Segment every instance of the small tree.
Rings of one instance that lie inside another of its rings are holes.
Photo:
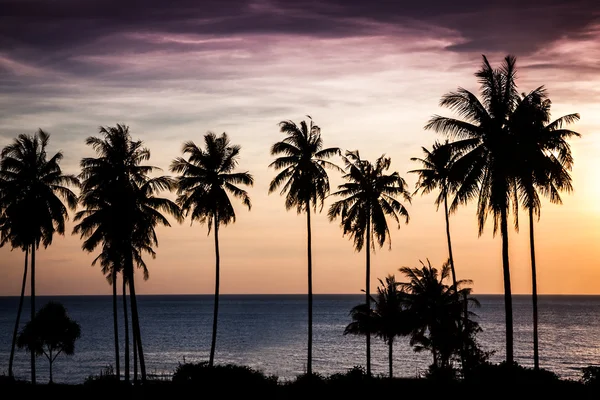
[[[79,324],[68,316],[67,311],[61,303],[50,301],[37,312],[32,320],[28,322],[20,333],[17,342],[18,348],[24,348],[37,356],[45,355],[49,362],[50,383],[53,383],[53,363],[59,354],[73,355],[75,342],[81,335]]]

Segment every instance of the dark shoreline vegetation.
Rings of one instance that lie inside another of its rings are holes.
[[[499,68],[493,68],[484,55],[481,69],[475,74],[480,85],[480,97],[462,88],[444,95],[439,103],[456,114],[457,119],[435,115],[423,127],[444,135],[446,140],[422,149],[422,158],[410,158],[421,167],[407,172],[419,175],[414,193],[397,171],[389,171],[392,159],[384,154],[373,161],[363,159],[358,151],[324,146],[320,128],[308,116],[309,122],[280,121],[279,127],[285,138],[271,146],[271,167],[277,172],[267,190],[284,196],[286,209],[306,215],[307,293],[308,312],[306,374],[286,383],[243,366],[219,365],[215,358],[219,312],[220,264],[219,230],[236,221],[233,198],[251,211],[251,198],[242,187],[254,185],[254,176],[238,170],[241,147],[231,143],[228,134],[205,133],[203,147],[191,141],[183,142],[182,157],[174,158],[169,170],[177,176],[153,176],[159,168],[145,164],[151,156],[141,140],[134,140],[126,124],[99,128],[99,135],[84,140],[97,156],[82,158],[79,175],[64,175],[60,167],[61,151],[48,159],[49,135],[41,129],[34,135],[20,135],[0,153],[0,244],[24,251],[24,269],[20,301],[15,326],[6,382],[13,385],[13,358],[16,344],[31,354],[31,383],[19,387],[36,391],[36,356],[47,356],[52,381],[52,363],[59,354],[73,354],[80,329],[59,303],[50,306],[58,311],[48,319],[47,306],[36,308],[35,274],[37,249],[51,245],[54,234],[64,234],[70,208],[75,213],[73,234],[80,235],[83,250],[97,255],[92,264],[98,264],[112,291],[115,362],[114,371],[81,384],[43,386],[49,391],[87,391],[123,389],[149,394],[194,386],[241,393],[250,390],[281,396],[333,391],[354,394],[356,390],[400,388],[428,393],[448,393],[448,388],[496,390],[507,394],[519,387],[536,387],[536,392],[555,394],[563,390],[583,396],[597,387],[599,369],[590,365],[579,382],[563,381],[539,366],[536,262],[534,224],[540,218],[542,197],[560,205],[562,192],[572,192],[571,168],[574,162],[567,139],[581,136],[565,127],[579,120],[578,113],[551,120],[551,102],[543,85],[521,95],[516,86],[516,58],[507,55]],[[157,226],[172,226],[167,214],[180,224],[187,218],[206,226],[214,239],[215,271],[214,307],[209,361],[199,364],[181,364],[170,381],[153,379],[147,373],[135,284],[136,268],[146,280],[150,275],[143,257],[156,257]],[[365,367],[357,366],[348,372],[322,377],[312,369],[313,312],[312,223],[330,196],[334,198],[327,211],[328,220],[339,222],[343,235],[351,239],[355,250],[365,254],[364,301],[350,310],[350,321],[343,333],[366,337]],[[475,201],[480,236],[489,216],[493,222],[493,233],[501,236],[506,342],[506,362],[493,366],[478,340],[479,327],[474,310],[480,304],[472,294],[473,282],[461,276],[452,248],[450,217],[459,207]],[[436,207],[444,210],[448,261],[433,267],[426,257],[418,267],[398,266],[399,275],[379,277],[376,293],[371,293],[371,258],[373,250],[387,244],[391,250],[391,227],[410,223],[408,208],[414,195],[437,192]],[[517,231],[519,208],[527,211],[530,243],[533,317],[533,369],[529,370],[514,363],[513,316],[508,234],[511,214]],[[424,379],[394,378],[393,342],[407,338],[414,350],[430,353],[433,360]],[[388,347],[388,378],[371,374],[371,338],[382,340]],[[24,330],[19,330],[30,265],[31,316]],[[119,291],[123,306],[124,348],[120,347],[117,312]],[[328,171],[341,173],[344,183],[331,193]],[[175,192],[176,200],[160,197],[162,192]],[[53,329],[60,324],[71,327],[71,331]],[[334,156],[342,160],[343,169],[333,162]],[[124,365],[120,364],[120,352],[124,352]]]
[[[229,364],[225,365],[216,364],[211,367],[208,362],[179,364],[171,378],[149,377],[144,384],[132,384],[116,380],[113,368],[107,368],[100,375],[90,376],[81,384],[54,384],[32,385],[28,382],[15,381],[7,377],[0,377],[0,388],[7,390],[14,388],[22,395],[59,396],[63,398],[73,398],[88,395],[98,396],[113,395],[129,397],[149,397],[217,393],[219,397],[238,396],[268,398],[303,398],[307,396],[357,398],[391,393],[417,395],[423,399],[441,395],[445,398],[463,398],[465,393],[492,393],[496,396],[514,395],[519,398],[528,393],[555,398],[562,395],[577,398],[596,398],[600,392],[600,371],[597,367],[580,381],[562,380],[551,372],[542,369],[537,371],[515,365],[511,368],[504,364],[484,366],[468,379],[458,380],[447,376],[431,375],[420,378],[390,378],[383,375],[368,377],[363,366],[356,366],[345,372],[324,376],[315,373],[301,375],[292,380],[280,381],[276,376],[268,375],[246,366]]]

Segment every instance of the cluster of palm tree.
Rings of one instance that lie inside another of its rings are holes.
[[[440,271],[432,267],[428,259],[426,264],[422,262],[422,268],[403,267],[398,270],[407,278],[408,282],[397,282],[395,275],[388,275],[384,282],[380,279],[376,297],[371,298],[374,308],[367,304],[359,304],[350,311],[352,321],[345,329],[344,334],[367,335],[373,334],[383,340],[388,346],[389,378],[393,378],[393,344],[396,337],[410,336],[410,344],[417,351],[429,350],[433,357],[432,369],[449,369],[453,358],[463,357],[463,342],[465,337],[462,327],[468,325],[470,330],[477,330],[478,324],[472,319],[476,315],[468,309],[468,302],[480,306],[476,299],[470,296],[472,288],[465,286],[473,282],[465,280],[460,280],[449,285],[445,283],[451,271],[449,262],[444,263]],[[455,286],[459,288],[457,294],[454,290]]]
[[[279,189],[287,208],[307,215],[308,305],[308,341],[307,372],[312,375],[312,285],[311,212],[322,211],[326,197],[339,197],[328,209],[329,221],[339,219],[343,233],[351,238],[357,251],[365,250],[365,303],[353,311],[352,316],[394,313],[405,308],[407,299],[416,298],[414,282],[436,282],[436,290],[442,291],[458,336],[460,356],[464,365],[471,322],[466,311],[461,320],[458,304],[465,304],[470,292],[457,278],[450,236],[450,213],[476,199],[480,235],[489,214],[494,218],[494,234],[501,229],[506,319],[506,360],[513,364],[512,310],[508,248],[508,215],[512,212],[518,229],[518,209],[522,205],[529,213],[533,289],[535,368],[539,367],[537,336],[537,291],[534,243],[534,220],[540,216],[542,195],[559,204],[561,191],[572,191],[570,172],[573,160],[567,139],[579,134],[562,127],[580,118],[574,113],[550,122],[551,103],[543,86],[523,95],[517,92],[515,58],[508,55],[500,68],[493,69],[484,55],[483,65],[476,75],[481,85],[481,98],[462,88],[443,96],[440,105],[455,111],[459,118],[434,116],[424,128],[442,133],[451,139],[424,149],[424,158],[412,158],[423,166],[412,172],[420,174],[415,194],[440,190],[435,205],[444,205],[449,260],[439,273],[429,265],[419,270],[401,269],[412,281],[402,285],[390,276],[376,298],[370,295],[371,250],[391,242],[388,221],[409,223],[407,206],[412,196],[404,179],[396,172],[388,172],[392,160],[384,154],[372,162],[362,159],[358,151],[342,151],[336,147],[324,148],[320,129],[309,116],[309,122],[281,121],[279,127],[285,138],[271,146],[271,155],[278,157],[269,165],[278,171],[269,188],[269,194]],[[158,225],[171,226],[164,212],[181,222],[187,217],[208,226],[208,232],[214,231],[216,272],[213,325],[209,364],[213,366],[217,335],[220,275],[219,227],[236,221],[231,195],[251,209],[249,194],[238,185],[253,185],[253,177],[247,172],[236,172],[241,147],[231,144],[227,135],[205,134],[203,148],[190,141],[183,144],[183,156],[174,159],[169,169],[178,176],[153,176],[160,169],[146,164],[151,152],[138,140],[133,139],[126,125],[100,127],[100,137],[87,137],[86,142],[96,153],[96,157],[82,158],[80,176],[64,175],[59,167],[62,152],[48,158],[45,150],[50,136],[41,130],[34,135],[20,135],[0,152],[0,247],[8,244],[25,252],[23,281],[9,365],[10,376],[30,260],[31,314],[35,315],[35,253],[40,244],[49,246],[55,233],[64,234],[68,208],[76,210],[74,231],[82,238],[84,251],[100,251],[92,264],[99,263],[108,282],[112,286],[116,372],[121,377],[117,311],[117,278],[121,274],[125,341],[124,380],[130,380],[129,308],[131,312],[134,382],[138,380],[138,365],[142,381],[147,379],[134,280],[136,267],[148,278],[144,255],[154,257],[158,239],[155,229]],[[445,344],[424,320],[409,331],[414,343],[434,351],[434,364],[444,367],[457,347]],[[370,333],[383,337],[391,348],[394,336],[408,334],[403,328],[391,336],[387,327],[372,330],[372,321],[355,328],[366,335],[366,371],[370,375]],[[344,182],[335,193],[331,193],[327,169],[341,172]],[[159,195],[165,191],[176,191],[175,202]],[[342,158],[344,169],[329,160],[335,155]],[[32,354],[31,377],[35,383],[35,359]],[[390,311],[388,302],[397,302],[400,308]],[[451,287],[442,282],[451,273]],[[69,188],[80,189],[78,196]]]

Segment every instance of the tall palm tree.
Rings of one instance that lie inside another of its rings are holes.
[[[366,283],[365,288],[367,309],[371,309],[370,280],[370,259],[371,247],[375,248],[376,242],[381,248],[387,239],[391,248],[390,234],[386,217],[390,217],[397,222],[399,230],[401,216],[407,224],[410,216],[404,205],[397,200],[398,196],[410,203],[411,196],[407,189],[405,180],[396,172],[389,174],[385,173],[391,165],[391,159],[383,155],[376,160],[375,164],[360,158],[359,151],[347,151],[343,158],[346,169],[344,179],[348,181],[338,186],[338,191],[331,195],[344,197],[332,204],[328,212],[329,219],[332,221],[339,216],[344,235],[349,234],[354,241],[354,246],[357,251],[361,250],[366,243]],[[370,348],[370,334],[366,334],[367,358],[367,375],[371,377]]]
[[[182,150],[184,155],[189,155],[188,159],[181,157],[176,158],[171,165],[171,171],[181,175],[177,179],[177,203],[185,214],[190,216],[192,221],[196,220],[203,224],[207,223],[209,234],[214,223],[215,257],[215,268],[216,274],[215,285],[213,327],[209,361],[209,365],[213,367],[216,342],[219,299],[220,272],[219,233],[219,226],[235,222],[236,217],[234,209],[229,197],[230,194],[240,199],[244,205],[251,209],[251,202],[247,192],[235,185],[242,184],[252,186],[254,181],[252,176],[247,172],[234,172],[238,164],[239,154],[241,147],[237,145],[232,145],[226,133],[218,136],[209,131],[204,137],[205,149],[199,148],[194,142],[184,142]]]
[[[2,184],[2,193],[0,197],[0,208],[2,212],[0,219],[1,245],[8,243],[14,248],[20,248],[31,255],[30,293],[31,299],[31,320],[35,315],[35,254],[41,243],[45,248],[51,244],[55,233],[64,234],[65,222],[68,218],[68,208],[75,209],[78,197],[67,186],[78,187],[79,181],[75,176],[63,174],[59,164],[64,155],[59,151],[48,159],[46,149],[51,135],[40,129],[33,135],[20,134],[11,144],[4,147],[0,155],[0,180]],[[35,356],[31,355],[31,382],[36,384]],[[18,328],[24,293],[24,286],[22,291],[16,325]],[[13,337],[9,370],[11,375],[15,341]],[[24,271],[24,281],[27,274],[27,262]]]
[[[307,251],[308,273],[308,342],[307,373],[312,375],[312,321],[313,317],[312,266],[311,206],[316,213],[318,205],[322,209],[324,200],[330,189],[327,168],[342,171],[339,167],[327,160],[333,156],[342,154],[338,147],[324,148],[320,129],[309,116],[310,124],[303,121],[298,125],[291,121],[283,121],[279,123],[280,131],[287,135],[283,140],[274,144],[271,148],[271,155],[279,157],[268,166],[280,171],[271,182],[269,188],[269,193],[273,192],[283,185],[280,195],[285,195],[285,205],[287,210],[295,208],[298,214],[306,211],[307,221]]]
[[[425,127],[443,133],[452,138],[462,139],[465,146],[465,154],[455,162],[464,173],[452,205],[451,210],[476,198],[479,235],[483,233],[486,217],[491,214],[494,221],[493,233],[496,234],[499,227],[502,240],[502,256],[506,329],[506,359],[509,364],[514,363],[512,299],[509,258],[508,225],[508,216],[511,208],[518,210],[518,198],[515,179],[518,169],[514,156],[518,143],[516,136],[510,129],[512,115],[519,104],[519,94],[516,88],[516,58],[508,55],[504,60],[500,68],[494,69],[483,55],[483,64],[480,70],[475,74],[480,84],[481,101],[472,93],[462,88],[443,96],[439,105],[452,109],[461,119],[450,118],[436,115],[432,117]],[[515,211],[515,226],[518,227],[517,213]]]
[[[400,283],[397,282],[394,275],[388,275],[385,279],[385,283],[379,278],[380,285],[377,289],[377,297],[371,299],[375,306],[373,310],[369,309],[366,304],[361,304],[353,308],[350,313],[353,320],[345,329],[344,334],[368,335],[369,333],[373,333],[378,337],[382,338],[388,346],[389,377],[393,378],[393,344],[396,337],[407,335],[411,332],[412,327],[410,315],[407,311],[405,294],[400,288]]]
[[[410,161],[417,161],[422,165],[422,169],[412,170],[408,173],[417,173],[419,177],[416,185],[417,189],[414,193],[428,194],[439,188],[439,193],[435,201],[437,211],[440,205],[444,205],[445,218],[449,265],[451,269],[454,293],[458,296],[457,280],[451,241],[448,200],[448,196],[454,194],[458,188],[460,183],[460,179],[465,173],[457,170],[456,161],[460,158],[462,148],[465,144],[468,149],[470,143],[467,139],[466,144],[461,141],[450,143],[447,139],[443,144],[436,141],[431,151],[424,147],[421,147],[425,158],[419,158],[413,157]],[[465,360],[464,353],[460,355],[464,368]],[[459,330],[462,331],[461,323],[459,320]]]
[[[431,151],[424,147],[421,147],[425,158],[418,158],[414,157],[410,160],[421,163],[423,168],[409,171],[409,173],[417,173],[419,177],[416,185],[417,189],[414,193],[428,194],[439,188],[439,193],[435,201],[437,210],[442,203],[444,205],[449,262],[452,274],[452,279],[455,292],[457,291],[456,284],[456,275],[451,241],[449,217],[448,196],[453,194],[456,190],[460,182],[457,178],[456,174],[453,169],[456,160],[460,157],[460,153],[454,150],[453,145],[446,140],[443,144],[436,141],[433,146]]]
[[[153,248],[159,244],[155,229],[157,225],[170,226],[169,220],[160,212],[166,212],[181,221],[181,212],[173,201],[156,196],[162,191],[174,189],[174,179],[164,176],[152,177],[148,175],[159,168],[141,164],[150,158],[150,152],[141,141],[132,139],[127,126],[118,123],[115,127],[100,127],[101,137],[88,137],[85,142],[96,151],[98,158],[82,158],[81,163],[82,171],[80,175],[83,182],[80,203],[86,208],[77,213],[75,219],[79,224],[75,226],[73,232],[79,234],[84,240],[82,248],[90,252],[102,245],[101,259],[106,258],[105,262],[112,263],[111,268],[122,267],[123,279],[129,290],[132,321],[133,345],[138,354],[142,381],[146,379],[145,361],[142,344],[134,279],[134,265],[144,269],[144,278],[148,277],[142,257],[142,252],[155,256]],[[126,371],[128,362],[128,352],[126,343]],[[126,301],[125,292],[122,300]],[[134,379],[138,378],[134,371]]]
[[[530,251],[532,274],[533,332],[534,354],[534,369],[539,371],[538,318],[537,295],[537,280],[534,235],[534,217],[540,218],[541,210],[540,194],[549,198],[550,202],[561,205],[560,191],[572,192],[572,180],[569,173],[572,169],[573,159],[567,139],[580,136],[578,133],[562,127],[579,120],[579,114],[569,114],[552,121],[550,112],[551,102],[542,86],[528,94],[523,94],[518,111],[513,115],[511,127],[519,137],[519,148],[521,164],[517,182],[519,195],[524,207],[528,212],[529,221]]]
[[[454,291],[454,285],[447,285],[445,281],[451,273],[450,263],[446,262],[438,272],[427,259],[427,265],[421,261],[422,268],[403,267],[398,270],[408,278],[408,282],[400,282],[399,286],[405,293],[405,301],[412,320],[411,345],[415,346],[415,351],[430,350],[433,357],[433,366],[437,368],[448,368],[453,355],[459,354],[462,350],[461,320],[463,319],[463,304],[460,297],[466,297],[468,302],[479,305],[476,299],[470,296],[471,288],[464,286],[473,283],[469,280],[460,280],[456,282],[459,292],[458,297]],[[474,316],[471,311],[467,315]]]

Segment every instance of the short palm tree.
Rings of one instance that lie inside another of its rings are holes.
[[[50,246],[55,233],[64,234],[65,222],[68,218],[68,208],[75,209],[78,197],[68,187],[78,187],[79,181],[75,176],[63,174],[59,164],[64,155],[59,151],[49,159],[46,150],[50,135],[40,129],[36,134],[30,135],[21,134],[10,144],[4,147],[0,155],[0,180],[2,184],[2,192],[0,196],[0,208],[2,212],[0,219],[1,245],[8,243],[14,248],[20,248],[31,255],[31,272],[30,276],[31,290],[31,320],[35,315],[35,254],[41,243],[45,247]],[[31,362],[31,375],[32,383],[36,383],[35,357],[32,353]],[[15,341],[13,336],[13,346],[9,363],[9,374],[12,374],[12,363]],[[16,327],[18,326],[22,304],[21,297]],[[24,271],[24,280],[26,279],[27,264]]]
[[[101,137],[88,137],[85,142],[96,151],[98,158],[82,158],[81,163],[82,171],[80,175],[83,182],[80,203],[85,208],[76,214],[75,220],[80,222],[74,228],[74,233],[79,234],[84,241],[82,246],[84,250],[91,252],[102,244],[102,252],[99,259],[106,258],[104,267],[109,263],[110,268],[122,267],[124,283],[129,289],[131,308],[134,354],[138,354],[142,381],[146,379],[145,361],[142,344],[134,279],[134,265],[144,268],[144,278],[148,276],[142,257],[142,252],[154,256],[153,248],[159,244],[155,229],[157,225],[170,226],[169,220],[160,212],[166,212],[181,221],[181,213],[177,205],[171,200],[157,196],[161,191],[174,189],[174,179],[165,176],[153,177],[148,175],[158,168],[141,164],[150,158],[150,151],[143,147],[143,142],[132,139],[127,126],[118,124],[114,127],[100,127]],[[134,379],[137,379],[137,363],[134,363]],[[126,343],[126,371],[129,356]],[[115,347],[119,346],[116,335]],[[113,304],[113,312],[117,309]]]
[[[412,327],[410,315],[407,311],[407,305],[404,292],[400,289],[399,284],[396,280],[394,275],[390,275],[385,278],[385,282],[379,279],[380,285],[377,289],[377,297],[371,299],[375,306],[372,310],[365,304],[361,304],[353,308],[350,313],[353,320],[345,329],[344,334],[367,335],[371,333],[383,339],[388,346],[389,377],[393,378],[393,344],[396,337],[407,335],[411,332]]]
[[[541,207],[540,194],[549,198],[550,202],[561,205],[560,191],[572,192],[572,180],[569,172],[572,170],[573,159],[567,139],[580,136],[578,133],[562,127],[579,120],[579,114],[568,114],[551,122],[550,115],[551,100],[546,97],[546,92],[543,88],[539,88],[521,98],[519,112],[513,115],[511,127],[519,137],[519,147],[521,164],[517,181],[519,194],[524,208],[528,211],[530,242],[530,251],[532,275],[533,331],[534,353],[534,369],[539,371],[538,318],[537,295],[537,280],[534,237],[534,217],[540,218]]]
[[[327,169],[342,170],[327,159],[335,155],[340,155],[340,149],[336,147],[324,148],[320,129],[310,118],[310,125],[303,121],[298,125],[291,121],[283,121],[279,124],[281,132],[287,134],[283,140],[274,144],[271,149],[271,155],[279,157],[268,166],[280,171],[272,181],[269,187],[269,194],[275,191],[283,185],[280,195],[286,195],[285,204],[287,210],[295,208],[298,214],[306,211],[307,221],[307,250],[308,272],[308,345],[307,374],[312,374],[312,310],[313,306],[312,283],[312,256],[311,233],[311,208],[316,212],[318,206],[323,207],[323,202],[330,189]]]
[[[519,104],[520,97],[516,87],[516,59],[512,56],[506,56],[500,68],[494,69],[484,55],[482,68],[475,74],[480,84],[481,101],[472,93],[462,88],[443,96],[439,104],[454,111],[461,119],[433,116],[424,128],[430,129],[464,141],[464,154],[455,163],[459,169],[465,171],[451,208],[477,198],[477,215],[480,235],[482,234],[487,216],[491,214],[494,220],[494,236],[500,230],[502,241],[502,256],[506,329],[506,361],[510,365],[514,363],[513,338],[513,320],[508,237],[508,216],[511,208],[518,210],[518,197],[515,180],[518,172],[518,164],[515,160],[515,150],[518,146],[517,138],[510,128],[512,116]],[[515,226],[518,226],[517,213],[515,213]]]
[[[194,142],[185,142],[182,149],[184,155],[189,155],[188,159],[181,157],[176,158],[171,165],[171,171],[181,175],[177,179],[177,203],[185,215],[190,215],[192,221],[196,220],[203,224],[207,224],[209,234],[214,224],[215,256],[215,270],[216,274],[213,325],[209,364],[213,367],[216,342],[219,299],[220,272],[219,233],[219,226],[235,222],[236,216],[234,209],[229,197],[230,194],[240,199],[244,205],[251,209],[251,202],[247,192],[235,185],[243,184],[253,186],[253,177],[247,172],[234,172],[238,164],[240,146],[231,144],[226,133],[218,136],[209,131],[204,137],[205,149],[199,148]]]
[[[454,291],[454,286],[445,283],[451,272],[449,262],[445,263],[439,271],[427,260],[427,265],[421,261],[421,268],[402,267],[398,270],[409,280],[398,284],[405,293],[405,300],[412,323],[411,342],[416,351],[431,350],[433,358],[433,366],[437,368],[449,368],[452,355],[459,355],[462,349],[462,335],[460,326],[463,319],[463,304],[461,297],[478,306],[477,300],[470,296],[471,289],[465,286],[473,283],[468,280],[460,280],[455,283],[459,289],[459,296]],[[467,316],[475,314],[469,312]],[[474,323],[470,321],[470,326]]]
[[[344,197],[331,205],[328,214],[330,222],[341,216],[341,225],[344,235],[348,234],[354,241],[354,247],[358,251],[366,247],[366,283],[365,288],[367,309],[371,308],[370,281],[370,263],[371,247],[375,248],[375,242],[381,247],[387,240],[391,249],[390,234],[386,217],[392,218],[400,226],[400,218],[404,219],[407,224],[410,217],[405,207],[397,198],[410,202],[411,196],[407,189],[405,180],[396,172],[385,174],[391,164],[391,159],[382,155],[374,164],[366,160],[361,159],[358,151],[347,151],[343,158],[346,169],[344,179],[348,181],[338,186],[338,191],[331,196]],[[370,348],[370,334],[366,334],[367,358],[367,375],[371,377]]]

